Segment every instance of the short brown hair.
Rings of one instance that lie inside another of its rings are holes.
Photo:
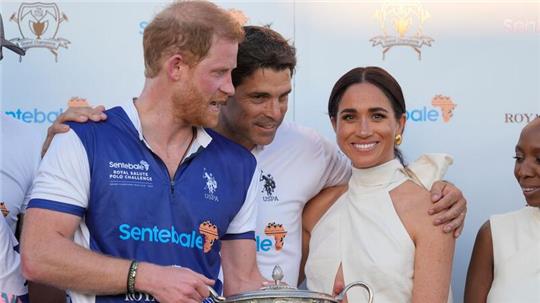
[[[143,41],[145,68],[145,76],[153,79],[159,72],[163,57],[177,53],[181,54],[189,64],[196,64],[206,56],[212,44],[214,36],[240,42],[244,36],[243,28],[228,12],[209,2],[203,1],[184,1],[173,3],[156,15],[144,30]]]

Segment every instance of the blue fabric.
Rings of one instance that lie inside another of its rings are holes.
[[[197,153],[182,163],[172,179],[165,165],[140,139],[137,131],[124,111],[119,106],[107,111],[107,122],[69,123],[81,140],[88,156],[91,177],[89,205],[83,214],[90,233],[90,248],[94,251],[113,256],[164,265],[176,265],[187,267],[216,281],[216,291],[222,292],[222,281],[217,281],[220,268],[220,239],[254,238],[254,232],[232,235],[225,235],[229,225],[243,204],[257,164],[254,156],[246,149],[211,130],[206,130],[213,139],[206,148],[200,148]],[[127,299],[136,301],[138,297],[119,296],[96,296],[96,302],[123,302]],[[220,238],[208,246],[209,251],[204,251],[205,238],[213,232]],[[51,207],[59,202],[45,203],[31,200],[32,207]],[[69,209],[55,206],[60,211]]]
[[[43,199],[32,199],[28,204],[27,208],[40,208],[52,210],[72,214],[81,217],[84,215],[85,209],[79,206],[49,200]]]

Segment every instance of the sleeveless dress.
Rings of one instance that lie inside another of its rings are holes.
[[[335,276],[340,263],[342,263],[345,284],[360,280],[368,284],[374,292],[374,301],[378,303],[393,302],[411,302],[412,296],[415,246],[394,208],[389,192],[411,178],[396,158],[379,166],[367,169],[353,169],[353,174],[349,182],[349,190],[341,196],[320,220],[314,228],[311,236],[309,256],[306,266],[307,287],[311,290],[327,293],[332,293]],[[420,182],[427,188],[431,188],[432,183],[443,176],[452,160],[448,155],[433,154],[424,156],[409,167],[414,173],[416,183]],[[359,303],[368,301],[367,293],[362,288],[352,288],[347,293],[349,302]]]
[[[500,215],[493,215],[490,219],[490,223],[493,245],[494,267],[494,279],[487,299],[488,303],[510,302],[529,303],[540,303],[540,207],[526,207],[520,210]]]

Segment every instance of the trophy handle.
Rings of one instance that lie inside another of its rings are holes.
[[[225,302],[226,300],[226,298],[222,296],[219,296],[218,294],[212,287],[208,286],[208,287],[210,293],[209,297],[212,301],[212,302],[216,303],[221,302]]]
[[[345,287],[341,293],[334,298],[336,301],[341,302],[344,298],[348,290],[353,287],[358,286],[359,286],[365,289],[368,293],[369,298],[368,303],[372,303],[373,301],[373,292],[370,287],[366,284],[362,282],[357,281],[349,284]]]

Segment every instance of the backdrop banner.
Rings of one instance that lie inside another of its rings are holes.
[[[409,1],[405,3],[397,1],[218,1],[219,5],[244,15],[250,25],[269,25],[291,41],[297,48],[298,64],[286,119],[311,127],[334,141],[334,135],[326,110],[331,87],[342,74],[355,67],[373,65],[384,67],[397,78],[403,88],[407,104],[407,123],[401,148],[409,163],[423,153],[444,152],[453,155],[454,163],[446,177],[463,191],[468,201],[467,219],[463,235],[457,241],[453,275],[454,302],[461,302],[468,263],[478,228],[493,214],[519,209],[525,205],[525,200],[513,175],[514,149],[519,133],[526,123],[540,115],[540,2],[489,1]],[[22,57],[5,49],[0,66],[1,88],[0,111],[25,122],[35,124],[38,131],[43,131],[70,105],[80,105],[81,101],[73,97],[85,98],[90,105],[114,106],[139,95],[144,83],[142,41],[143,32],[151,18],[169,2],[153,1],[72,1],[34,2],[2,1],[0,12],[3,19],[6,38],[26,50],[26,56]]]

